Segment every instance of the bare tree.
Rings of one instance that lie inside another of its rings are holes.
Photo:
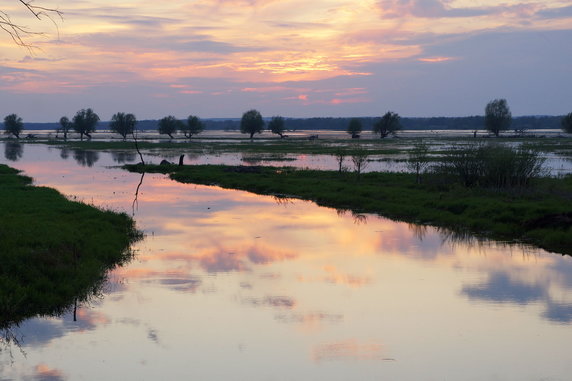
[[[354,165],[354,168],[358,178],[358,180],[361,173],[366,167],[368,163],[367,161],[369,154],[367,150],[361,147],[357,147],[353,152],[351,156],[351,159]]]
[[[6,12],[0,9],[0,28],[10,36],[16,45],[24,47],[30,50],[34,47],[24,40],[26,36],[37,35],[42,35],[43,33],[34,31],[19,22],[13,21],[12,17]],[[42,20],[47,19],[53,23],[57,29],[57,24],[55,18],[63,19],[63,13],[57,9],[33,4],[33,0],[17,0],[23,6],[38,20]]]
[[[421,183],[421,176],[429,165],[430,164],[429,157],[429,149],[428,145],[423,142],[421,142],[414,145],[414,146],[408,153],[407,167],[411,170],[416,173],[416,183],[419,184]]]
[[[343,170],[343,164],[344,160],[347,155],[347,152],[342,148],[340,147],[335,150],[334,155],[335,158],[337,163],[338,163],[338,171],[340,174]]]

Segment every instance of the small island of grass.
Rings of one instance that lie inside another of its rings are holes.
[[[145,171],[169,174],[172,179],[180,182],[212,185],[270,195],[311,200],[320,205],[359,212],[375,213],[392,219],[447,228],[457,232],[505,241],[531,244],[547,250],[564,254],[572,254],[572,175],[562,178],[536,177],[528,188],[493,189],[480,187],[466,187],[456,183],[445,182],[437,175],[426,175],[422,184],[417,183],[415,174],[371,172],[358,175],[347,172],[296,169],[288,167],[251,167],[216,165],[177,166],[173,165],[128,165],[126,169],[139,172]]]

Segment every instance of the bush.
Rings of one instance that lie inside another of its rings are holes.
[[[495,188],[524,187],[530,184],[531,179],[545,174],[543,167],[545,159],[539,156],[538,152],[533,150],[496,145],[484,145],[480,144],[461,149],[454,149],[447,153],[444,161],[438,170],[444,175],[453,174],[466,187],[478,186]]]

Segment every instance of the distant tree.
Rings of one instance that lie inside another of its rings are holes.
[[[498,137],[500,132],[508,129],[512,121],[512,116],[509,108],[505,99],[495,99],[487,104],[485,110],[485,128],[496,136]]]
[[[158,132],[161,134],[166,134],[173,140],[173,134],[177,132],[184,125],[181,121],[177,119],[173,116],[167,116],[159,120]]]
[[[64,135],[64,140],[67,141],[67,135],[69,132],[73,127],[73,123],[65,116],[62,116],[59,121],[60,127],[57,132],[61,131]]]
[[[400,121],[400,117],[396,112],[388,111],[379,119],[374,123],[373,128],[373,133],[380,134],[380,138],[385,138],[390,134],[394,134],[402,128]]]
[[[240,129],[241,133],[245,133],[250,134],[250,139],[252,139],[255,133],[261,133],[264,126],[264,121],[259,111],[253,109],[244,113],[242,117],[240,125]]]
[[[368,163],[367,161],[369,154],[367,150],[363,148],[358,146],[353,152],[351,156],[351,159],[354,165],[354,168],[357,175],[358,179],[362,171],[366,168]]]
[[[83,109],[77,112],[73,118],[73,129],[79,134],[82,141],[85,134],[91,140],[91,133],[93,133],[97,124],[100,119],[98,115],[90,108],[87,109]]]
[[[362,131],[362,123],[360,119],[358,118],[351,118],[353,119],[350,119],[346,132],[349,134],[354,138],[359,138],[359,136]]]
[[[183,132],[184,136],[190,139],[191,139],[193,135],[200,134],[204,129],[204,123],[196,116],[191,115],[187,118],[187,122],[186,124],[182,124],[181,128],[181,132]]]
[[[112,116],[110,127],[112,131],[121,135],[125,141],[128,134],[133,134],[137,123],[136,117],[132,113],[127,114],[119,112]]]
[[[347,154],[346,150],[341,147],[339,147],[335,150],[334,155],[335,159],[338,164],[338,171],[340,174],[343,170],[343,164],[344,160],[347,155]]]
[[[572,112],[562,118],[561,122],[562,130],[567,133],[572,133]]]
[[[284,133],[285,129],[284,122],[284,118],[280,116],[273,116],[270,121],[268,126],[272,133],[278,135],[282,138],[284,138]]]
[[[19,140],[19,136],[23,129],[24,124],[23,123],[22,118],[20,117],[16,114],[9,114],[4,118],[5,134],[9,134],[14,135]]]
[[[423,142],[414,145],[413,149],[411,149],[408,153],[407,167],[411,170],[416,173],[416,180],[417,184],[421,184],[421,176],[425,171],[430,164],[429,157],[429,148],[427,144]]]

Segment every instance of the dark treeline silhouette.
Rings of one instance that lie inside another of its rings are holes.
[[[404,130],[485,130],[484,116],[468,116],[466,117],[433,117],[421,118],[401,117],[400,122]],[[284,118],[284,124],[285,130],[333,130],[346,131],[349,123],[352,118],[348,117],[339,118],[327,117],[303,118]],[[546,129],[562,129],[562,116],[521,116],[512,118],[512,123],[509,130]],[[227,119],[201,119],[205,130],[240,130],[241,118]],[[26,130],[55,130],[60,127],[58,123],[26,123]],[[137,130],[157,130],[159,120],[142,120],[137,123]],[[371,131],[375,123],[380,117],[361,117],[360,120],[364,131]],[[109,121],[101,122],[97,125],[99,130],[110,130]],[[270,122],[270,118],[265,118],[266,122]]]

